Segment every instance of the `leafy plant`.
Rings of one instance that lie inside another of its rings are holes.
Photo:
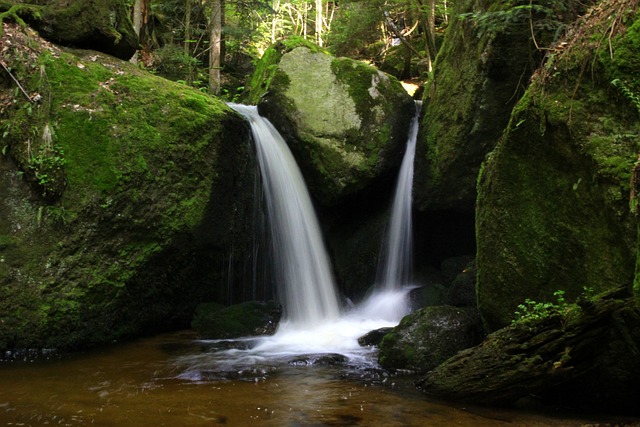
[[[557,16],[566,10],[566,6],[561,2],[539,1],[535,3],[532,1],[527,4],[512,4],[512,2],[506,2],[501,10],[497,10],[482,12],[463,13],[459,15],[461,19],[474,22],[478,29],[479,37],[496,35],[497,34],[508,33],[517,26],[525,24],[530,26],[532,31],[543,31],[553,34],[553,39],[557,39],[565,26]]]
[[[566,314],[572,305],[566,303],[565,294],[565,290],[556,290],[553,294],[556,298],[556,303],[550,302],[537,302],[527,298],[524,303],[517,306],[518,310],[513,313],[517,316],[511,323],[517,323],[547,318],[555,314]]]
[[[627,98],[635,107],[640,114],[640,94],[635,93],[625,82],[619,79],[615,79],[610,83],[619,90],[625,98]]]
[[[33,174],[37,183],[42,189],[43,196],[47,196],[56,192],[55,188],[57,187],[63,173],[63,168],[66,162],[62,148],[56,145],[49,150],[42,150],[36,155],[32,156],[29,160],[28,168]]]

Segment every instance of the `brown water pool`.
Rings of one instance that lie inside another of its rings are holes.
[[[0,426],[213,426],[218,425],[241,426],[532,426],[577,426],[640,425],[640,419],[593,417],[549,411],[542,413],[475,408],[430,401],[413,388],[410,377],[376,377],[325,365],[285,364],[248,373],[219,376],[210,372],[200,376],[185,375],[185,361],[191,356],[203,358],[210,349],[203,349],[190,332],[183,332],[156,336],[68,357],[53,357],[48,360],[2,362],[0,366]]]

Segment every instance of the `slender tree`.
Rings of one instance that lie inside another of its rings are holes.
[[[323,10],[323,0],[316,0],[315,3],[316,14],[315,23],[316,41],[319,46],[323,46],[323,40],[322,36],[323,30],[323,21],[324,17]]]
[[[221,66],[223,17],[223,0],[211,0],[210,31],[210,41],[209,64],[209,89],[212,94],[216,95],[220,95],[221,77],[220,70]]]
[[[146,0],[135,0],[133,12],[133,23],[135,32],[138,37],[140,37],[143,18],[143,2]],[[138,52],[137,50],[130,60],[131,63],[136,64],[138,60]]]

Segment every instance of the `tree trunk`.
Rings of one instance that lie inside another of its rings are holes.
[[[315,25],[316,39],[318,46],[323,46],[323,41],[322,37],[323,29],[323,4],[322,0],[315,0],[316,16]]]
[[[210,23],[210,40],[209,69],[209,90],[214,95],[219,95],[220,91],[221,78],[220,73],[222,45],[222,29],[223,23],[222,16],[223,10],[222,6],[223,0],[212,0],[212,7]]]
[[[190,50],[191,28],[191,11],[192,7],[191,0],[186,0],[185,5],[185,15],[184,46],[184,54],[188,57],[190,54]]]
[[[185,5],[185,13],[184,46],[184,52],[185,58],[191,56],[191,51],[190,47],[191,39],[191,20],[192,0],[186,0]],[[192,84],[192,63],[189,59],[188,66],[188,71],[187,80],[188,84]]]
[[[135,33],[139,38],[142,25],[142,0],[135,0],[133,11],[133,24]],[[136,64],[138,60],[138,51],[136,51],[130,60],[131,63]]]

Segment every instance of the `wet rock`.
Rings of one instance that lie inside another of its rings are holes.
[[[362,336],[357,339],[358,343],[362,346],[375,346],[379,345],[385,335],[394,329],[391,327],[383,327],[385,328],[380,328],[369,332]]]
[[[275,333],[282,311],[280,305],[272,301],[267,303],[252,301],[226,307],[219,304],[209,303],[204,303],[197,306],[192,323],[193,327],[201,338],[208,339],[215,339],[236,338],[245,336],[268,335]]]
[[[535,395],[549,403],[620,412],[638,415],[637,397],[640,393],[640,310],[635,304],[629,287],[612,291],[580,307],[574,306],[570,312],[560,313],[516,323],[490,334],[482,344],[459,353],[423,376],[417,383],[422,392],[437,398],[483,404],[512,404],[525,397]]]
[[[461,308],[449,306],[425,307],[403,318],[399,325],[390,333],[385,335],[380,345],[379,362],[385,369],[407,369],[422,372],[429,371],[461,350],[477,345],[483,339],[483,330],[481,322],[476,310],[471,308]]]
[[[330,353],[328,354],[321,354],[301,355],[289,360],[287,364],[294,366],[306,366],[310,365],[317,366],[340,366],[344,365],[348,362],[348,358],[343,355],[335,353]]]

